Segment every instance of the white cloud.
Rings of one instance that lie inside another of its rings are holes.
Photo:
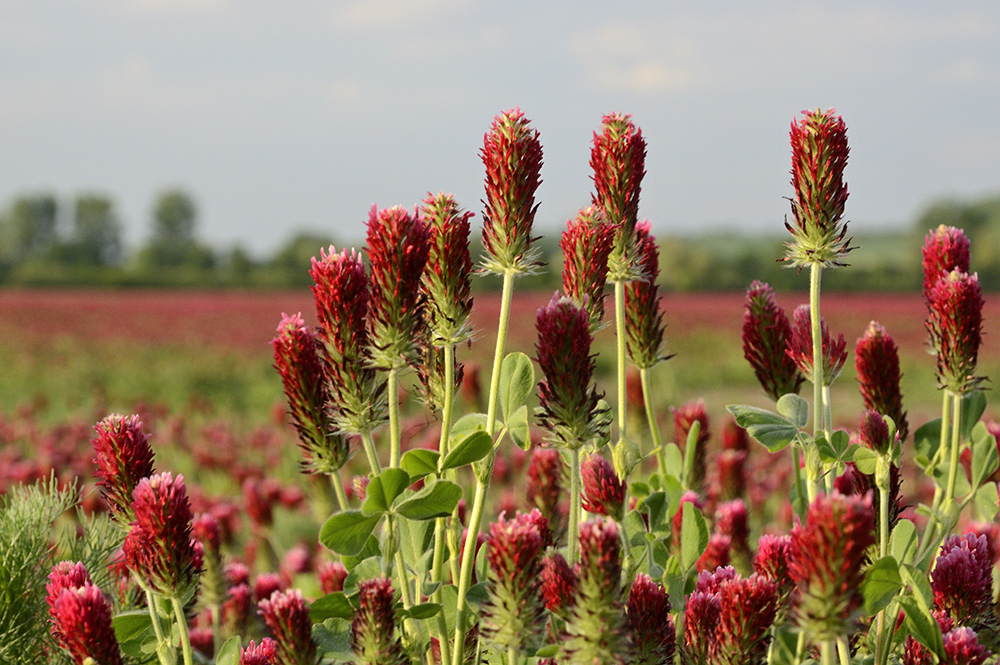
[[[336,27],[352,30],[379,30],[424,24],[437,19],[442,15],[449,15],[462,12],[470,7],[470,0],[357,0],[334,12],[332,16]]]
[[[167,16],[202,15],[217,13],[234,7],[233,0],[106,0],[105,4],[119,12],[136,15],[146,15],[160,17]]]

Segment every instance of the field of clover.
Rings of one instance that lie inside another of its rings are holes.
[[[825,270],[850,270],[844,173],[849,152],[845,122],[832,111],[806,111],[791,123],[791,207],[784,261],[809,287],[809,302],[788,316],[767,284],[755,281],[746,293],[742,334],[743,352],[773,407],[731,405],[719,453],[708,454],[705,404],[693,401],[672,411],[675,430],[664,435],[655,408],[655,367],[669,359],[657,283],[658,249],[649,224],[637,218],[647,144],[629,115],[608,114],[592,137],[593,205],[580,210],[562,235],[562,291],[537,311],[534,357],[506,349],[517,279],[542,269],[532,229],[542,162],[539,134],[516,108],[495,117],[480,152],[486,171],[481,258],[475,266],[469,244],[473,216],[448,194],[430,195],[415,208],[372,208],[363,251],[329,248],[314,258],[310,272],[318,326],[307,326],[301,314],[283,315],[271,346],[301,450],[301,489],[243,474],[242,456],[221,433],[196,465],[226,454],[230,473],[239,477],[252,532],[235,539],[232,506],[208,503],[164,463],[140,414],[106,416],[94,426],[91,469],[101,493],[81,500],[77,487],[57,480],[9,485],[1,506],[0,663],[287,665],[360,664],[732,665],[996,663],[1000,649],[996,608],[999,547],[997,425],[985,420],[984,377],[977,374],[984,302],[964,232],[954,227],[929,228],[923,250],[925,323],[941,396],[941,417],[910,426],[901,396],[899,351],[889,331],[872,321],[853,351],[865,411],[838,416],[852,431],[834,428],[832,389],[848,358],[847,343],[822,320],[821,281]],[[473,339],[471,280],[500,279],[502,288],[492,364],[482,368],[484,390],[471,396],[456,351]],[[297,514],[278,506],[314,513],[322,555],[276,545],[274,532]],[[594,333],[606,326],[614,332],[614,404],[595,381]],[[417,394],[434,439],[407,446],[404,424],[410,394]],[[527,496],[516,503],[505,494],[517,479]],[[903,482],[915,488],[903,503]]]

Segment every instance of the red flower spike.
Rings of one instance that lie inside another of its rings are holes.
[[[940,279],[930,290],[928,297],[929,316],[926,325],[930,338],[932,348],[936,355],[938,382],[940,386],[960,395],[976,389],[985,377],[974,376],[982,334],[982,311],[984,302],[977,275],[954,271]]]
[[[716,457],[716,465],[718,476],[719,499],[732,500],[743,498],[746,494],[746,486],[747,478],[746,469],[747,451],[743,450],[725,449]]]
[[[111,607],[99,589],[88,581],[81,586],[74,588],[63,588],[50,606],[50,611],[53,617],[53,634],[57,637],[60,646],[69,653],[77,665],[82,665],[89,662],[104,665],[122,665],[123,661],[121,655],[112,625]]]
[[[961,229],[940,224],[937,229],[928,232],[922,251],[923,281],[923,292],[926,299],[934,285],[943,277],[955,270],[966,273],[970,271],[970,240]]]
[[[247,582],[232,585],[228,592],[228,596],[221,609],[222,621],[226,634],[240,634],[245,633],[252,606],[252,592]]]
[[[778,610],[777,586],[774,581],[762,576],[753,575],[749,578],[727,581],[720,586],[718,594],[720,607],[718,623],[715,632],[717,641],[713,646],[715,653],[714,662],[727,665],[763,665],[767,660],[767,653],[770,640],[770,629],[776,618]]]
[[[221,529],[219,521],[209,513],[201,513],[195,517],[192,523],[192,538],[202,547],[202,563],[199,567],[202,571],[199,583],[199,592],[202,601],[208,605],[219,605],[224,601],[227,587],[221,552]]]
[[[906,412],[902,407],[902,397],[900,389],[901,373],[897,346],[885,328],[873,320],[858,341],[855,350],[855,365],[859,382],[859,388],[866,408],[892,418],[895,423],[900,440],[905,441],[908,434],[908,425]]]
[[[690,486],[694,488],[700,488],[705,479],[706,471],[706,448],[710,435],[709,419],[703,399],[686,403],[679,407],[671,407],[675,428],[675,441],[687,455],[686,446],[689,433],[694,423],[699,422],[699,430],[695,452],[695,457],[692,468],[691,477],[688,481]]]
[[[534,516],[518,513],[514,519],[506,520],[502,517],[490,525],[487,554],[489,565],[488,601],[483,618],[483,636],[502,650],[513,647],[520,649],[535,647],[539,644],[544,625],[543,616],[544,606],[541,595],[543,536],[539,529],[540,512],[535,509]]]
[[[557,552],[553,552],[542,558],[541,591],[546,608],[561,618],[566,619],[573,605],[576,583],[576,576],[562,555]]]
[[[624,513],[624,503],[626,488],[625,483],[620,479],[611,463],[598,454],[590,454],[585,456],[581,466],[581,476],[583,489],[582,496],[582,509],[590,513],[608,516],[618,522],[622,520]]]
[[[108,504],[111,516],[121,525],[128,525],[134,517],[131,509],[132,493],[139,481],[153,474],[153,453],[148,441],[149,435],[142,431],[142,423],[137,415],[127,416],[112,414],[99,422],[93,427],[97,434],[91,441],[95,454],[94,462],[97,468],[95,475],[100,479],[97,484]]]
[[[561,480],[563,463],[559,452],[553,449],[533,448],[527,472],[527,505],[537,508],[547,520],[553,535],[554,540],[560,540],[563,529],[563,521],[559,506],[561,490]]]
[[[786,246],[785,260],[791,266],[799,267],[819,264],[825,267],[843,266],[842,258],[853,249],[850,245],[851,239],[846,237],[847,225],[843,218],[848,191],[842,177],[849,155],[845,122],[832,110],[805,112],[801,120],[792,122],[790,134],[792,150],[792,183],[796,196],[791,202],[793,223],[785,222],[785,226],[794,238]]]
[[[501,275],[509,271],[515,274],[531,274],[540,265],[538,248],[533,247],[532,227],[536,211],[535,194],[541,181],[542,149],[538,132],[530,127],[530,122],[519,109],[515,108],[496,116],[490,129],[485,136],[481,155],[486,171],[485,184],[486,196],[482,237],[485,253],[482,263],[483,270]]]
[[[322,593],[327,594],[342,591],[348,572],[341,562],[326,562],[321,564],[318,570],[318,575],[320,582]]]
[[[655,582],[645,573],[639,573],[630,590],[626,605],[626,612],[634,650],[632,664],[637,665],[666,665],[674,663],[675,639],[675,629],[673,620],[670,615],[671,609],[669,597],[662,584]]]
[[[729,566],[731,559],[732,540],[730,536],[718,533],[714,533],[709,537],[709,541],[706,549],[696,562],[695,567],[698,571],[714,570],[720,567]]]
[[[169,473],[162,473],[140,481],[133,494],[132,508],[136,517],[122,547],[127,567],[147,586],[157,593],[165,596],[181,598],[197,581],[199,571],[196,552],[191,536],[192,515],[182,475],[174,477]]]
[[[804,379],[793,359],[787,355],[786,350],[792,334],[791,324],[783,308],[777,303],[774,292],[766,282],[754,281],[747,292],[744,307],[744,318],[742,330],[743,352],[765,392],[775,401],[788,392],[797,394]]]
[[[801,305],[793,312],[792,334],[788,341],[786,353],[795,363],[799,370],[809,381],[813,381],[813,354],[811,316],[808,305]],[[823,386],[830,386],[840,374],[847,357],[846,341],[843,334],[839,334],[836,340],[833,340],[825,321],[821,318],[820,326],[823,361]]]
[[[268,599],[276,592],[283,591],[286,587],[283,578],[279,573],[273,572],[263,572],[256,576],[253,585],[253,597],[255,602],[259,603]]]
[[[298,589],[293,589],[286,592],[276,591],[268,599],[259,602],[259,611],[275,640],[275,665],[317,665],[319,658],[317,646],[312,639],[312,626],[307,605]]]
[[[579,210],[575,218],[569,220],[560,240],[560,247],[563,253],[562,284],[564,293],[578,306],[588,310],[591,332],[599,328],[604,314],[604,293],[607,277],[607,259],[612,247],[614,228],[605,223],[603,212],[591,207]]]
[[[867,409],[858,423],[858,434],[862,444],[881,455],[885,455],[889,452],[891,444],[888,424],[879,412]]]
[[[641,277],[628,281],[625,286],[625,310],[627,351],[632,362],[640,369],[648,369],[669,358],[673,355],[663,355],[665,329],[660,308],[660,298],[656,281],[659,274],[659,257],[655,239],[650,232],[650,225],[647,220],[635,226],[637,264],[641,271]]]
[[[358,659],[356,662],[363,665],[408,665],[410,661],[401,643],[396,627],[396,619],[394,609],[394,596],[391,581],[385,576],[360,582],[358,599],[359,607],[351,624],[352,640],[352,648]]]
[[[46,600],[52,622],[53,635],[59,640],[59,625],[56,621],[55,603],[61,592],[66,589],[78,589],[92,581],[82,562],[61,561],[54,566],[48,577],[48,581],[46,585]]]
[[[775,581],[778,586],[779,594],[784,598],[794,585],[788,569],[791,553],[791,536],[785,535],[762,535],[758,540],[758,546],[753,565],[754,571]]]
[[[956,624],[976,628],[989,619],[992,614],[993,600],[991,596],[993,564],[985,535],[968,534],[952,535],[943,544],[930,576],[932,589],[936,608],[945,612],[955,620]]]
[[[536,346],[537,360],[545,378],[539,385],[540,416],[538,422],[550,432],[550,440],[553,444],[568,448],[578,448],[591,439],[601,439],[607,436],[608,422],[599,405],[601,395],[597,393],[593,379],[595,360],[590,351],[592,340],[587,312],[568,299],[554,296],[548,305],[538,310],[536,325],[539,340]]]
[[[711,662],[709,658],[716,640],[715,632],[718,625],[721,608],[718,594],[713,592],[696,591],[687,597],[684,615],[684,624],[683,645],[681,649],[681,663],[693,665],[701,665]]]
[[[740,498],[718,504],[715,514],[715,528],[721,534],[730,538],[732,551],[744,561],[748,562],[750,554],[748,539],[749,535],[748,510],[745,502]]]
[[[983,665],[991,654],[978,640],[976,632],[967,627],[956,627],[943,636],[944,651],[949,665]]]
[[[849,628],[862,602],[860,588],[864,575],[864,566],[867,561],[867,549],[875,543],[875,519],[870,494],[864,498],[835,493],[828,496],[820,495],[809,506],[806,523],[796,525],[792,530],[788,572],[797,588],[795,613],[797,624],[817,641],[832,640],[849,633]]]
[[[711,570],[707,569],[700,571],[696,580],[695,591],[707,593],[717,594],[722,584],[726,582],[738,578],[735,570],[732,566],[726,565],[717,567]]]
[[[245,648],[241,649],[241,653],[239,665],[274,665],[277,663],[276,648],[276,644],[273,639],[266,637],[258,644],[251,640]]]
[[[422,289],[426,295],[428,323],[435,344],[457,344],[468,339],[472,333],[467,321],[471,312],[473,300],[470,294],[472,266],[469,248],[470,222],[473,213],[462,210],[451,194],[438,193],[426,196],[419,211],[428,226],[428,256],[422,279]]]

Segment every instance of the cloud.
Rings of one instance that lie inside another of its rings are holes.
[[[406,27],[413,27],[440,19],[442,15],[448,16],[463,12],[471,6],[470,0],[357,0],[333,13],[332,17],[337,27],[350,30],[379,30]]]
[[[168,16],[181,16],[194,14],[201,15],[217,13],[234,7],[232,0],[106,0],[105,4],[119,12],[136,15],[146,15],[159,17]]]

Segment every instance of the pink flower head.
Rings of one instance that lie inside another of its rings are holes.
[[[515,273],[532,273],[539,264],[537,248],[533,247],[532,227],[536,211],[535,194],[541,181],[542,149],[538,132],[530,127],[530,122],[518,108],[497,115],[485,137],[481,155],[486,171],[485,183],[486,193],[482,238],[486,255],[483,260],[483,269],[500,275],[510,270]]]
[[[553,552],[542,558],[541,591],[546,608],[565,620],[573,605],[576,583],[576,576],[562,555],[557,552]]]
[[[940,278],[931,288],[927,296],[929,315],[926,324],[932,347],[936,355],[938,380],[940,386],[962,395],[977,388],[985,377],[974,376],[982,334],[982,311],[984,303],[977,275],[954,271]]]
[[[53,623],[52,627],[54,636],[59,638],[57,631],[59,627],[56,622],[55,605],[56,600],[62,591],[66,589],[78,589],[91,582],[89,574],[81,562],[62,561],[54,565],[48,577],[48,581],[46,585],[47,603]]]
[[[619,529],[614,522],[602,520],[584,521],[580,526],[579,540],[580,546],[580,558],[576,572],[581,585],[595,583],[603,589],[612,597],[617,591],[620,584],[621,570]]]
[[[722,584],[737,578],[737,574],[734,568],[728,565],[724,565],[711,569],[700,570],[695,582],[695,591],[708,593],[717,594]]]
[[[961,626],[953,629],[943,636],[943,645],[947,660],[950,665],[983,665],[990,656],[990,651],[979,643],[976,632],[967,627]]]
[[[792,122],[790,134],[792,153],[792,183],[796,196],[791,202],[793,224],[786,221],[785,226],[794,238],[786,246],[786,261],[792,266],[800,267],[817,264],[827,267],[843,266],[842,259],[852,248],[847,234],[847,224],[843,217],[848,191],[842,176],[849,154],[845,122],[832,110],[805,112],[801,120]]]
[[[627,352],[634,364],[641,369],[651,368],[660,362],[669,359],[672,355],[663,355],[665,329],[660,308],[660,297],[656,281],[659,274],[659,257],[656,242],[650,231],[650,225],[647,220],[636,225],[635,233],[637,262],[641,272],[641,277],[625,282],[625,307]]]
[[[563,255],[562,281],[563,291],[577,306],[587,310],[592,332],[598,328],[604,315],[604,293],[607,277],[607,259],[612,247],[614,229],[606,223],[602,212],[595,208],[590,207],[579,210],[575,218],[568,221],[560,242]]]
[[[808,305],[800,305],[793,313],[792,335],[788,341],[786,352],[807,379],[813,382],[813,353],[811,315]],[[839,334],[836,340],[833,339],[825,321],[821,318],[820,322],[822,354],[823,358],[822,379],[824,386],[830,386],[841,372],[847,357],[846,341],[843,334]]]
[[[791,324],[783,308],[777,303],[774,292],[766,282],[754,281],[746,293],[742,333],[743,351],[764,391],[775,400],[788,393],[797,393],[804,379],[795,362],[785,351],[792,335]]]
[[[119,524],[126,525],[133,520],[131,505],[133,491],[140,480],[153,475],[153,452],[148,442],[149,435],[142,431],[142,423],[137,415],[125,416],[112,414],[99,422],[93,427],[97,434],[91,441],[95,454],[94,462],[97,468],[95,475],[100,479],[97,484],[101,487],[103,495],[108,504],[111,515]]]
[[[958,625],[976,627],[992,613],[993,601],[991,595],[993,565],[985,535],[966,534],[952,535],[943,544],[930,576],[932,589],[936,608],[948,613]]]
[[[420,210],[428,228],[428,257],[422,280],[422,287],[427,299],[428,326],[435,342],[456,344],[466,340],[472,333],[467,321],[471,312],[473,300],[470,294],[472,266],[469,247],[470,219],[474,213],[461,210],[453,195],[440,193],[426,196]]]
[[[730,537],[733,549],[741,555],[749,555],[748,539],[749,533],[749,519],[746,503],[741,499],[735,499],[718,504],[715,514],[715,528],[720,534]]]
[[[246,629],[252,606],[252,593],[248,583],[241,582],[231,586],[228,591],[228,595],[221,608],[222,621],[226,634],[242,634]]]
[[[77,665],[82,665],[88,661],[105,665],[121,665],[123,662],[111,621],[111,607],[98,587],[87,581],[80,587],[63,587],[50,606],[53,633],[62,648],[68,652]]]
[[[266,600],[259,601],[258,608],[275,640],[275,662],[279,665],[315,665],[320,661],[317,646],[312,639],[312,623],[309,617],[309,611],[300,591],[294,589],[284,592],[276,591]]]
[[[714,533],[710,535],[708,544],[705,550],[696,562],[695,567],[698,571],[714,570],[720,567],[729,566],[731,559],[732,540],[730,536],[719,533]]]
[[[487,555],[489,566],[489,599],[484,615],[484,634],[503,647],[523,647],[536,645],[544,625],[541,588],[543,537],[536,519],[529,515],[518,513],[514,519],[506,520],[502,517],[490,525]]]
[[[970,241],[962,229],[941,224],[937,229],[928,232],[922,251],[923,261],[923,291],[925,299],[929,297],[930,291],[940,279],[955,270],[966,273],[970,271]]]
[[[147,586],[160,595],[182,597],[197,580],[199,563],[191,534],[193,516],[187,496],[183,476],[174,477],[168,472],[142,479],[134,490],[132,503],[135,519],[123,545],[126,564],[133,574]]]
[[[682,654],[681,663],[710,663],[710,655],[716,642],[715,633],[718,625],[721,608],[719,597],[715,592],[696,591],[688,596],[685,607],[684,616],[684,628]]]
[[[779,592],[782,597],[786,596],[794,584],[788,571],[791,553],[791,536],[785,535],[762,535],[758,540],[758,546],[753,565],[754,571],[773,580],[777,583]]]
[[[275,572],[262,572],[255,577],[253,585],[253,594],[254,600],[258,603],[268,599],[276,592],[283,591],[286,587],[285,583],[281,575]]]
[[[562,530],[562,518],[559,508],[561,489],[562,461],[560,453],[556,450],[543,448],[533,448],[527,472],[527,504],[538,509],[547,520],[557,539]]]
[[[536,347],[537,359],[545,379],[539,384],[540,424],[550,431],[550,439],[554,444],[570,448],[577,448],[587,441],[606,436],[607,424],[598,405],[601,396],[597,393],[593,380],[595,361],[590,351],[592,339],[587,312],[568,299],[554,296],[548,305],[538,310],[536,325],[538,340]]]
[[[770,629],[776,618],[779,607],[776,582],[763,576],[753,575],[748,578],[738,578],[722,583],[719,588],[719,618],[715,633],[717,641],[714,646],[719,657],[715,662],[753,665],[762,665],[766,662],[770,636]]]
[[[879,412],[867,409],[862,415],[858,425],[858,434],[862,444],[881,455],[886,455],[890,450],[892,443],[888,424]]]
[[[797,623],[817,640],[830,640],[847,633],[849,626],[862,602],[860,588],[867,559],[867,549],[875,543],[875,519],[870,496],[863,497],[834,494],[818,496],[809,507],[806,524],[797,524],[792,531],[788,571],[797,589],[796,615]]]
[[[674,662],[675,638],[674,622],[670,614],[671,608],[668,595],[662,584],[655,582],[645,573],[639,573],[630,590],[626,604],[626,610],[634,651],[632,662],[638,665],[666,665]]]
[[[583,489],[582,496],[582,508],[591,513],[608,516],[620,523],[624,514],[625,484],[618,476],[612,464],[599,454],[591,454],[584,457],[581,467],[581,473]]]
[[[694,453],[695,457],[692,468],[692,476],[687,480],[690,487],[699,488],[705,479],[706,471],[706,447],[710,437],[709,418],[703,399],[698,399],[670,409],[673,416],[675,429],[675,442],[687,453],[686,447],[689,434],[695,422],[699,423],[699,430]]]
[[[320,582],[322,593],[327,594],[342,591],[348,572],[342,563],[338,562],[326,562],[320,565],[317,572]]]
[[[900,389],[900,367],[897,346],[885,328],[873,320],[858,341],[855,350],[855,366],[858,376],[860,392],[866,408],[892,418],[895,423],[900,439],[905,441],[908,431],[906,412],[902,407],[902,397]]]
[[[351,625],[353,651],[359,657],[357,662],[369,665],[406,665],[410,662],[396,629],[396,622],[392,584],[388,578],[383,576],[375,579],[360,581],[358,598],[359,606]]]
[[[251,640],[246,647],[242,648],[239,665],[273,665],[277,664],[276,644],[274,640],[268,637],[264,637],[258,644]]]

